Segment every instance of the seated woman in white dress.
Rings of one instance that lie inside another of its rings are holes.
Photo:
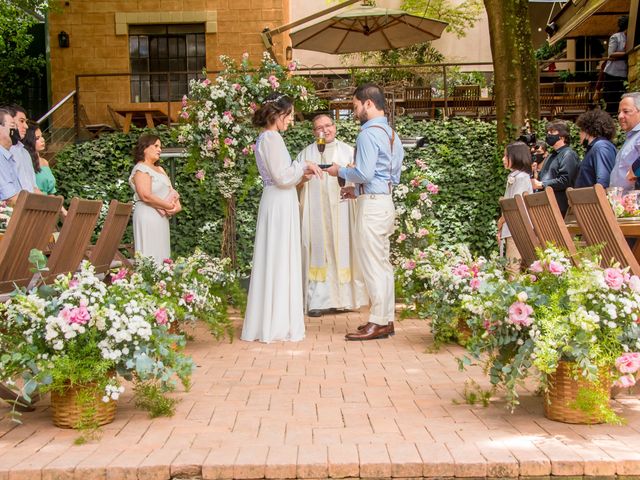
[[[159,137],[145,133],[139,139],[134,151],[134,159],[136,163],[129,178],[129,183],[134,192],[133,228],[135,249],[136,253],[153,258],[158,265],[171,256],[169,217],[182,210],[178,194],[173,188],[170,180],[164,169],[158,165],[160,159],[161,145]]]
[[[272,93],[254,114],[253,123],[263,129],[256,143],[256,161],[264,186],[258,213],[254,246],[253,261],[247,307],[241,336],[241,340],[266,342],[279,341],[299,341],[304,338],[305,330],[304,324],[299,203],[296,188],[298,183],[315,175],[321,178],[322,170],[313,162],[293,163],[279,132],[287,129],[293,118],[293,103],[286,95]]]

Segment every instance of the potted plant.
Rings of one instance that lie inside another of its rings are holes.
[[[233,325],[228,314],[228,306],[233,303],[242,310],[246,301],[246,295],[239,284],[238,277],[231,267],[231,259],[221,259],[211,256],[197,248],[192,255],[174,260],[166,259],[161,265],[157,265],[152,259],[138,256],[136,262],[134,278],[144,290],[158,298],[163,305],[175,312],[175,316],[169,324],[170,330],[176,332],[187,322],[203,321],[216,338],[220,338],[226,334],[231,340],[233,336]]]
[[[0,306],[0,381],[8,383],[19,377],[23,379],[18,393],[28,400],[36,391],[41,394],[51,391],[53,421],[58,427],[90,429],[113,420],[115,413],[115,402],[123,391],[122,378],[144,381],[154,380],[165,386],[170,385],[176,375],[187,387],[193,367],[192,360],[181,352],[185,342],[183,338],[169,333],[167,326],[175,315],[171,309],[161,305],[159,299],[139,287],[135,280],[124,275],[115,275],[112,284],[106,285],[95,274],[92,264],[84,261],[79,272],[73,275],[60,275],[52,284],[42,286],[29,292],[16,291],[7,303]]]
[[[487,261],[484,257],[474,258],[466,245],[458,244],[445,249],[434,244],[422,250],[415,249],[413,257],[405,259],[403,280],[406,290],[407,303],[411,305],[411,309],[421,318],[428,318],[436,347],[451,340],[464,344],[470,333],[467,324],[469,313],[465,306],[465,299],[479,287]]]
[[[539,252],[539,258],[523,275],[507,278],[499,268],[484,277],[477,292],[468,298],[466,305],[472,315],[469,321],[473,333],[467,347],[473,358],[486,360],[492,384],[505,387],[509,406],[514,407],[518,402],[517,388],[530,374],[537,378],[545,394],[545,413],[551,419],[574,423],[617,423],[619,419],[609,406],[611,382],[630,384],[635,364],[628,361],[628,355],[640,351],[640,327],[638,323],[640,308],[640,279],[619,268],[601,268],[598,256],[585,250],[573,261],[564,253],[553,246]],[[471,358],[464,357],[461,364],[470,364]]]

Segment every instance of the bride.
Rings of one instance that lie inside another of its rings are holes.
[[[256,161],[264,186],[258,212],[251,278],[246,312],[241,336],[241,340],[266,342],[279,341],[301,341],[305,333],[303,304],[299,208],[296,186],[303,178],[308,179],[315,175],[321,178],[322,172],[315,163],[307,162],[303,165],[292,161],[279,132],[286,130],[293,120],[293,104],[290,98],[282,94],[272,93],[255,113],[253,119],[254,125],[263,129],[256,142]]]

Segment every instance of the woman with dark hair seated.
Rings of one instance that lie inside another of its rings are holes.
[[[314,175],[321,177],[322,171],[317,164],[308,161],[304,163],[292,162],[283,139],[279,132],[286,130],[293,120],[293,103],[288,96],[274,92],[268,97],[254,114],[253,123],[262,129],[255,146],[256,161],[264,186],[257,217],[250,286],[245,317],[241,336],[241,340],[266,342],[279,341],[301,341],[305,335],[299,202],[295,186],[305,178],[309,179]]]
[[[129,183],[134,192],[134,204],[133,223],[135,252],[145,256],[152,257],[157,264],[161,264],[165,259],[170,258],[170,238],[169,217],[182,210],[178,194],[171,185],[171,181],[163,168],[157,164],[160,160],[161,146],[160,138],[155,135],[144,134],[139,139],[134,151],[134,159],[136,163],[129,177]]]
[[[31,157],[35,174],[37,187],[46,195],[52,195],[56,193],[56,181],[48,162],[41,154],[46,148],[46,143],[41,130],[38,124],[34,123],[28,127],[23,141],[23,145],[29,153]]]
[[[609,187],[611,172],[615,163],[617,151],[611,140],[615,139],[616,131],[616,126],[611,116],[603,110],[595,109],[584,113],[579,116],[576,123],[580,130],[580,142],[586,149],[586,154],[579,167],[579,172],[575,184],[575,188],[588,187],[597,184],[602,185],[605,189]]]

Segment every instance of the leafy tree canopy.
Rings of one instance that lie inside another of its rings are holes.
[[[28,51],[33,38],[30,32],[32,26],[37,23],[47,7],[47,2],[40,0],[6,0],[0,2],[0,101],[5,102],[15,101],[21,98],[26,90],[41,73],[41,69],[46,63],[42,56],[35,57],[29,56]]]

